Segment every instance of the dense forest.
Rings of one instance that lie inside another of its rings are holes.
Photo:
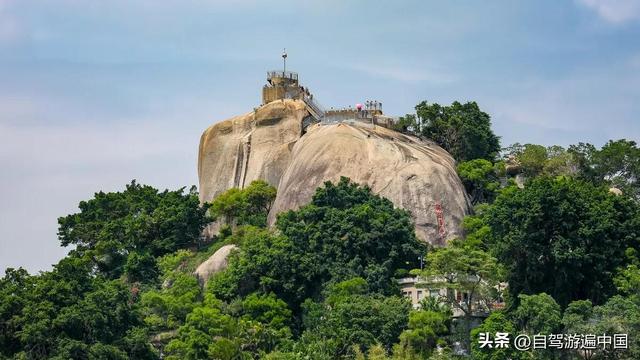
[[[310,203],[297,210],[280,213],[272,227],[267,226],[267,217],[277,189],[260,180],[243,189],[231,189],[201,207],[195,188],[161,191],[132,181],[122,192],[100,193],[79,204],[79,212],[59,218],[58,240],[71,251],[50,270],[33,275],[22,269],[7,269],[0,281],[0,359],[429,359],[640,359],[640,149],[633,140],[613,140],[600,147],[585,143],[564,147],[521,143],[503,147],[491,128],[491,119],[474,102],[444,106],[422,102],[396,125],[396,130],[437,142],[456,158],[458,172],[475,210],[464,221],[465,237],[452,240],[446,248],[433,248],[417,240],[409,213],[347,178],[318,187]],[[516,350],[513,346],[498,348],[480,347],[482,333],[521,334],[628,334],[628,348]],[[397,279],[411,275],[441,280],[436,286],[446,289],[443,296],[426,297],[417,309],[401,294]],[[196,267],[224,245],[236,245],[226,268],[204,282],[194,274]],[[213,221],[222,226],[212,239],[202,237],[203,229]],[[454,290],[474,294],[465,302],[451,295]],[[479,321],[474,315],[479,309],[487,312]],[[505,306],[491,306],[500,300]]]

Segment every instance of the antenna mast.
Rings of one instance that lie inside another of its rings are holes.
[[[282,57],[283,59],[283,75],[286,71],[286,60],[287,56],[286,49],[287,48],[283,49]]]

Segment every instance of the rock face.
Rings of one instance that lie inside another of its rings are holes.
[[[219,249],[211,256],[205,261],[199,265],[195,271],[195,274],[202,285],[206,284],[210,277],[216,273],[223,270],[227,267],[228,263],[228,258],[232,251],[238,249],[236,245],[225,245]]]
[[[374,192],[391,200],[396,206],[409,210],[416,224],[416,233],[420,239],[435,245],[443,245],[447,239],[461,236],[460,225],[463,217],[469,212],[470,206],[462,184],[456,173],[454,159],[434,142],[425,141],[378,126],[356,122],[309,126],[302,135],[302,122],[308,115],[302,102],[293,100],[271,102],[257,111],[216,124],[205,131],[200,144],[199,172],[201,201],[206,202],[230,187],[242,187],[257,179],[264,179],[279,190],[269,218],[272,224],[278,212],[297,208],[309,202],[315,190],[326,181],[337,181],[343,175],[358,183],[369,185]],[[445,236],[440,236],[441,230],[445,230]]]
[[[200,140],[198,168],[200,196],[201,201],[210,201],[219,194],[232,187],[242,188],[254,180],[263,179],[276,187],[291,159],[291,151],[295,143],[302,135],[302,121],[308,115],[303,102],[290,100],[282,101],[278,100],[263,106],[252,112],[217,123],[205,130]]]
[[[278,196],[274,204],[271,216],[284,210],[297,208],[309,202],[316,188],[328,180],[335,182],[345,175],[357,183],[369,185],[373,192],[389,199],[397,206],[412,211],[418,237],[433,244],[441,245],[444,239],[440,238],[435,204],[440,204],[446,232],[445,238],[460,236],[460,223],[468,209],[467,199],[461,183],[456,173],[453,160],[448,153],[433,143],[428,143],[379,126],[369,127],[341,123],[329,125],[314,125],[294,146],[292,160],[281,179],[278,188]]]

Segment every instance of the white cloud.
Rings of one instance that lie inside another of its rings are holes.
[[[579,3],[593,10],[602,18],[606,21],[613,24],[621,24],[630,21],[640,19],[640,0],[578,0]]]

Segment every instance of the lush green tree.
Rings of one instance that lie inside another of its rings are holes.
[[[565,310],[563,314],[562,321],[563,324],[567,333],[588,334],[591,330],[591,326],[587,325],[593,314],[593,306],[590,300],[578,300],[570,303]]]
[[[614,280],[614,282],[619,294],[626,296],[631,296],[640,297],[640,260],[635,249],[630,248],[626,250],[626,256],[629,263],[624,267],[619,268]]]
[[[387,352],[384,348],[384,347],[379,344],[376,344],[370,348],[367,354],[367,359],[370,360],[388,360]]]
[[[596,335],[596,324],[592,321],[593,315],[593,306],[590,300],[578,300],[570,303],[565,310],[563,315],[562,322],[564,326],[564,333],[571,334]],[[583,350],[574,354],[586,360],[591,360],[595,355],[596,350],[588,349]]]
[[[511,315],[515,323],[518,330],[534,335],[537,334],[554,334],[560,332],[562,325],[562,313],[560,307],[550,295],[544,293],[531,295],[519,294],[519,305]]]
[[[34,299],[31,290],[37,278],[30,276],[27,271],[21,268],[17,269],[8,268],[5,272],[5,276],[0,279],[0,358],[17,353],[21,350],[20,342],[18,334],[22,326],[21,316],[23,309]]]
[[[360,277],[367,281],[371,290],[388,294],[398,293],[393,277],[398,268],[416,267],[418,257],[425,252],[425,246],[416,239],[409,215],[406,211],[394,208],[392,202],[373,194],[369,188],[356,185],[344,178],[337,184],[327,183],[316,191],[311,204],[294,211],[290,211],[280,214],[276,223],[278,234],[256,229],[245,231],[240,253],[230,259],[228,269],[214,276],[209,285],[210,291],[221,299],[230,300],[238,295],[245,296],[258,289],[266,293],[272,292],[285,301],[295,313],[306,298],[319,299],[324,284]]]
[[[619,293],[623,295],[630,296],[640,296],[640,269],[637,264],[630,264],[625,267],[621,269],[613,280]]]
[[[500,187],[500,183],[495,166],[490,161],[483,159],[475,159],[460,163],[457,167],[457,172],[464,185],[467,192],[471,198],[472,204],[475,204],[494,201],[493,200]]]
[[[628,349],[625,350],[599,347],[593,350],[576,352],[578,356],[587,360],[594,359],[638,359],[640,355],[640,343],[637,338],[640,334],[640,303],[637,297],[624,297],[617,295],[611,298],[604,304],[600,306],[594,306],[588,301],[576,301],[571,303],[565,311],[563,319],[565,326],[565,333],[570,334],[603,335],[628,334]]]
[[[405,116],[401,116],[396,123],[393,124],[392,129],[404,133],[419,133],[419,126],[417,120],[416,115],[412,114],[406,114]]]
[[[527,178],[531,178],[542,175],[553,176],[577,176],[580,170],[580,157],[575,152],[556,145],[547,147],[535,144],[523,144],[516,143],[502,150],[504,158],[513,163],[517,164],[517,168],[520,173],[524,174]]]
[[[142,294],[141,301],[144,308],[145,318],[145,323],[152,329],[156,331],[168,329],[172,329],[184,323],[186,316],[196,307],[200,304],[201,297],[200,286],[197,280],[193,275],[180,272],[177,272],[168,277],[165,281],[166,287],[160,290],[152,289]]]
[[[160,192],[148,186],[139,185],[134,181],[121,193],[96,193],[94,198],[80,203],[80,212],[59,218],[59,237],[63,246],[74,245],[74,249],[51,270],[32,277],[23,270],[9,270],[0,283],[0,358],[8,357],[38,359],[119,359],[124,358],[157,359],[158,355],[150,344],[149,333],[143,319],[149,310],[148,305],[141,311],[140,296],[158,284],[159,271],[157,257],[179,249],[198,245],[201,231],[209,220],[205,215],[206,207],[201,207],[195,190],[185,194],[184,189]],[[175,278],[167,293],[185,292],[185,279]],[[193,298],[192,294],[181,298],[174,296],[174,303]],[[201,294],[196,279],[190,276],[196,287],[196,294]]]
[[[625,194],[633,198],[637,201],[640,200],[640,150],[635,141],[622,139],[620,140],[611,140],[600,149],[588,143],[581,143],[570,146],[568,151],[572,156],[576,164],[578,176],[582,179],[598,184],[606,184],[607,186],[619,188]]]
[[[130,359],[147,360],[154,360],[159,357],[155,348],[151,345],[149,332],[145,327],[139,326],[140,327],[135,327],[128,330],[125,337],[122,341],[122,346],[126,351]]]
[[[231,316],[222,313],[220,309],[210,306],[202,306],[194,309],[187,317],[185,325],[181,326],[178,331],[178,337],[170,342],[165,348],[168,355],[166,359],[171,360],[176,359],[197,360],[210,358],[210,356],[221,359],[231,359],[235,356],[240,359],[244,358],[246,354],[241,350],[239,342],[233,339],[238,330],[237,324]]]
[[[125,336],[127,330],[140,323],[136,309],[130,304],[130,289],[117,279],[113,281],[97,281],[94,290],[86,294],[83,299],[76,303],[60,309],[52,323],[55,330],[65,334],[71,338],[79,340],[89,344],[98,342],[111,343]]]
[[[418,257],[426,251],[425,245],[416,239],[411,219],[408,212],[396,208],[389,200],[373,194],[369,188],[360,186],[343,177],[336,185],[326,182],[324,187],[319,188],[313,197],[311,204],[296,211],[285,212],[279,216],[276,225],[279,230],[292,241],[295,249],[302,249],[306,254],[317,253],[315,266],[320,266],[321,278],[328,276],[336,282],[360,276],[364,278],[372,291],[381,291],[387,294],[396,293],[396,288],[392,279],[395,270],[417,264]],[[301,263],[307,263],[311,258],[305,260],[302,256]]]
[[[215,198],[211,204],[211,213],[214,217],[219,218],[226,224],[237,225],[241,225],[266,226],[267,216],[276,197],[276,189],[263,180],[256,180],[244,189],[232,188],[224,192]]]
[[[339,358],[351,353],[351,349],[355,344],[365,351],[377,344],[381,344],[385,349],[390,350],[407,324],[408,316],[411,306],[409,302],[398,296],[391,296],[385,297],[378,294],[363,294],[361,286],[353,287],[354,281],[349,280],[350,284],[340,284],[330,289],[326,301],[322,303],[307,301],[305,305],[305,320],[306,330],[302,338],[303,343],[309,344],[323,338],[331,339],[332,358]],[[353,289],[354,293],[349,294],[345,289]],[[332,292],[338,290],[338,295]],[[361,283],[362,279],[355,281]]]
[[[457,355],[455,355],[449,350],[443,350],[435,353],[428,359],[431,360],[455,360],[461,358]],[[405,358],[398,358],[394,357],[394,359],[398,359],[400,360]]]
[[[1,297],[0,316],[3,320],[0,356],[39,359],[46,358],[59,359],[120,358],[134,354],[141,359],[157,359],[156,353],[148,346],[144,346],[133,338],[132,331],[142,325],[138,307],[133,298],[132,289],[121,280],[111,280],[90,274],[90,261],[73,257],[68,257],[59,262],[52,271],[42,273],[37,276],[28,276],[23,270],[11,271],[0,281],[0,293]]]
[[[597,152],[597,148],[592,144],[580,142],[580,143],[574,145],[570,145],[567,150],[574,160],[577,172],[576,173],[577,178],[588,181],[594,181],[597,177],[595,172],[592,167],[594,154]]]
[[[292,336],[292,332],[290,328],[292,321],[292,313],[285,302],[277,297],[272,293],[268,295],[254,293],[242,300],[241,305],[240,318],[244,320],[243,325],[250,331],[247,335],[253,345],[254,352],[270,352],[276,349],[283,343],[289,340]],[[246,350],[249,347],[244,344]]]
[[[432,104],[424,101],[416,106],[417,116],[421,125],[421,135],[433,140],[450,153],[459,162],[475,159],[482,159],[493,161],[500,150],[499,137],[494,134],[491,128],[491,120],[489,115],[481,110],[475,102],[469,102],[462,104],[456,101],[449,106],[442,106],[436,103]]]
[[[34,279],[34,282],[28,292],[24,292],[24,302],[19,314],[15,319],[14,324],[20,347],[29,358],[44,358],[54,355],[63,348],[61,339],[67,339],[77,333],[65,334],[61,332],[53,325],[57,315],[67,307],[79,303],[82,299],[84,294],[93,291],[92,277],[88,275],[88,267],[86,262],[78,259],[65,258],[58,263],[51,272],[47,272]],[[75,343],[81,343],[83,350],[87,346],[79,339],[73,339]]]
[[[639,201],[640,199],[640,150],[635,141],[623,140],[610,141],[606,144],[598,151],[593,154],[592,162],[592,166],[597,178],[609,184],[622,190],[623,192]]]
[[[480,340],[481,333],[486,335],[492,341],[495,337],[496,333],[507,333],[512,341],[516,333],[516,329],[513,323],[505,313],[501,311],[497,311],[492,313],[484,320],[482,324],[471,331],[472,342],[471,343],[471,354],[473,359],[482,360],[501,360],[506,359],[517,360],[526,358],[522,352],[515,350],[512,343],[507,347],[482,346]]]
[[[89,349],[89,359],[96,360],[125,360],[129,359],[126,352],[112,345],[107,345],[100,343],[92,345]]]
[[[267,360],[304,360],[308,358],[300,352],[290,352],[274,351],[267,354],[265,355],[264,359]]]
[[[517,334],[527,333],[531,340],[535,335],[540,334],[546,335],[562,333],[562,313],[560,307],[550,295],[544,293],[531,295],[519,294],[519,303],[516,309],[510,315],[511,318],[515,325]],[[554,348],[548,348],[544,349],[533,349],[530,354],[531,358],[546,360],[547,359],[556,359],[560,357],[562,351]],[[516,334],[511,334],[512,339]]]
[[[419,306],[420,310],[436,312],[441,313],[446,315],[446,317],[451,317],[452,315],[451,307],[446,303],[442,302],[441,298],[434,296],[426,296],[419,302]]]
[[[274,294],[262,295],[254,293],[250,295],[242,301],[242,315],[248,319],[257,321],[266,325],[268,325],[277,330],[286,330],[286,334],[289,332],[288,327],[290,326],[291,312],[288,308],[285,302],[277,298]]]
[[[127,275],[128,282],[153,282],[158,276],[158,271],[155,258],[150,253],[143,251],[139,252],[133,252],[127,257],[123,272]]]
[[[547,159],[544,165],[543,173],[549,176],[573,176],[577,175],[578,167],[577,159],[569,151],[562,147],[557,145],[547,147]]]
[[[166,281],[176,274],[182,272],[190,272],[194,269],[188,267],[189,262],[194,258],[194,252],[190,250],[184,249],[180,249],[174,253],[168,254],[161,257],[157,259],[157,264],[162,276],[162,280]]]
[[[241,216],[246,205],[243,190],[236,188],[231,188],[219,195],[212,201],[210,209],[211,214],[216,218],[221,218],[226,223],[233,223],[237,218]]]
[[[589,299],[596,303],[602,303],[615,292],[612,274],[624,261],[625,250],[629,247],[637,248],[639,237],[637,230],[639,222],[639,207],[628,199],[610,194],[607,189],[569,178],[554,178],[540,177],[532,181],[523,189],[512,187],[503,190],[492,205],[483,212],[483,220],[490,230],[483,239],[508,270],[509,289],[514,298],[520,293],[531,294],[547,292],[563,307],[573,300]]]
[[[216,274],[209,280],[207,290],[218,298],[229,302],[239,296],[246,296],[261,288],[264,293],[275,292],[280,298],[284,293],[294,296],[297,291],[301,290],[300,286],[306,286],[304,279],[305,273],[296,273],[294,269],[297,265],[289,262],[289,254],[293,251],[291,242],[284,236],[272,234],[269,230],[250,227],[242,227],[234,234],[241,246],[241,251],[233,254],[229,260],[229,265],[227,269]]]
[[[268,358],[302,359],[301,355],[316,359],[332,359],[351,354],[352,345],[358,345],[366,350],[378,342],[390,348],[406,324],[410,305],[405,299],[398,297],[385,297],[375,294],[368,294],[368,285],[360,278],[331,285],[325,294],[327,299],[322,302],[306,301],[305,306],[305,330],[298,342],[293,345],[289,340],[292,334],[290,328],[292,313],[284,302],[271,294],[254,293],[241,300],[236,300],[226,305],[209,295],[203,306],[195,308],[187,317],[185,324],[180,327],[177,338],[171,341],[165,349],[169,355],[168,359],[179,358],[194,359],[209,356],[216,358],[251,357],[262,358],[273,352]]]
[[[394,354],[399,355],[401,351],[405,357],[411,357],[414,353],[421,358],[425,358],[431,355],[440,341],[449,333],[450,319],[451,314],[441,312],[425,310],[414,310],[409,315],[408,328],[401,333],[400,338],[400,347],[394,348]]]
[[[487,244],[487,240],[491,233],[491,229],[485,220],[485,213],[490,208],[490,204],[480,204],[475,207],[475,214],[466,216],[463,220],[462,227],[465,233],[464,243],[470,246],[487,251],[488,249]]]
[[[508,157],[514,157],[520,167],[522,173],[528,177],[534,177],[542,174],[543,170],[548,159],[548,153],[546,148],[542,145],[530,144],[523,145],[516,143],[505,149],[505,155]]]
[[[486,313],[491,310],[492,303],[500,297],[499,284],[503,276],[501,267],[493,256],[482,250],[457,241],[444,248],[434,250],[427,255],[425,270],[420,273],[425,280],[423,286],[445,289],[444,294],[440,296],[440,300],[454,309],[462,312],[465,329],[465,340],[469,349],[469,334],[474,316]]]
[[[342,281],[338,283],[330,284],[327,290],[325,295],[326,301],[330,306],[340,301],[342,301],[346,298],[353,295],[364,295],[370,292],[369,285],[366,280],[360,277],[356,277],[351,279]]]
[[[57,219],[60,226],[57,234],[63,246],[74,245],[73,256],[90,259],[100,273],[111,278],[116,278],[123,274],[125,267],[132,271],[131,277],[136,280],[142,280],[146,277],[153,276],[157,271],[155,263],[151,257],[157,257],[184,248],[199,245],[201,230],[210,221],[205,215],[206,207],[201,207],[195,188],[185,195],[184,189],[160,192],[149,186],[143,186],[134,181],[122,192],[107,193],[98,192],[92,200],[80,202],[80,212]],[[136,252],[137,256],[128,263],[128,255]]]
[[[184,249],[171,254],[165,255],[157,260],[158,266],[161,271],[162,287],[146,289],[140,297],[145,323],[149,330],[156,332],[169,331],[183,324],[188,314],[196,307],[200,305],[203,299],[201,287],[197,279],[193,274],[193,269],[187,264],[194,256],[193,252]]]
[[[200,207],[196,192],[184,194],[183,190],[162,192],[133,182],[121,193],[97,193],[95,199],[80,203],[80,212],[59,219],[60,226],[59,235],[63,245],[75,245],[75,249],[49,271],[31,277],[26,271],[9,269],[0,281],[0,358],[50,359],[157,359],[158,355],[149,342],[165,345],[170,358],[208,358],[231,359],[260,357],[291,337],[291,312],[283,301],[272,295],[253,294],[241,301],[241,311],[234,317],[223,312],[221,303],[215,299],[203,301],[202,291],[193,271],[194,261],[201,256],[185,249],[198,246],[201,230],[209,220],[205,214],[207,207]],[[243,191],[245,218],[258,214],[264,223],[275,193],[273,188],[256,181]]]
[[[256,213],[260,212],[265,213],[269,213],[276,196],[276,188],[270,185],[265,180],[254,180],[244,191],[250,212]]]
[[[629,348],[625,351],[610,349],[603,351],[604,358],[613,359],[636,359],[640,358],[640,341],[638,341],[640,334],[640,303],[637,298],[627,298],[620,296],[613,296],[604,305],[595,307],[593,311],[593,320],[597,325],[595,332],[597,334],[628,334],[629,342]]]

